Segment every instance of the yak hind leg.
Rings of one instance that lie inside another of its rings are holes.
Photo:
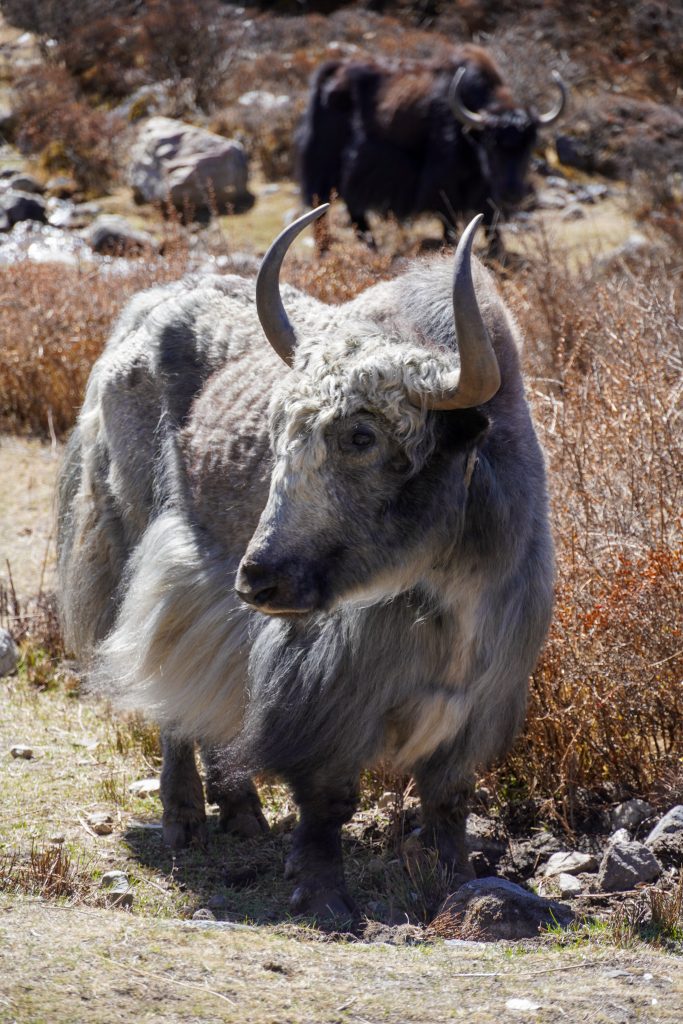
[[[196,764],[193,742],[179,740],[167,733],[161,733],[163,761],[160,783],[160,794],[163,807],[162,825],[164,842],[174,850],[180,849],[195,841],[203,844],[206,840],[206,819],[203,788]]]
[[[270,828],[262,810],[261,802],[255,786],[251,779],[234,780],[225,766],[225,752],[219,748],[203,745],[201,750],[206,772],[207,801],[219,806],[219,829],[224,832],[248,838],[270,833]]]
[[[343,868],[341,834],[342,826],[351,819],[357,807],[359,796],[358,776],[346,779],[317,780],[313,777],[289,779],[300,813],[299,823],[293,835],[291,851],[285,865],[285,877],[295,883],[290,903],[293,913],[310,915],[321,921],[351,922],[356,915],[356,907],[347,891]]]
[[[448,874],[450,883],[461,884],[475,877],[469,858],[466,834],[466,825],[473,788],[473,780],[469,775],[464,777],[450,766],[448,757],[433,756],[420,764],[413,771],[422,805],[422,820],[421,841],[427,849],[436,851],[440,865]]]

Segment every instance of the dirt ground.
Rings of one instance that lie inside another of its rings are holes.
[[[623,1024],[638,1022],[673,1024],[680,1021],[683,1004],[683,972],[680,961],[654,952],[601,952],[589,955],[583,950],[534,950],[482,944],[400,946],[304,941],[277,930],[226,924],[209,926],[179,921],[140,920],[124,912],[51,906],[28,900],[3,898],[0,904],[0,1021],[25,1024],[135,1021],[164,1022],[317,1022],[431,1022],[466,1020],[474,1024],[490,1024],[517,1019]]]

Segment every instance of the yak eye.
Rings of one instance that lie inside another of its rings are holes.
[[[345,433],[341,440],[341,447],[352,451],[364,450],[368,449],[375,445],[376,441],[376,436],[374,431],[368,426],[364,424],[356,424]]]

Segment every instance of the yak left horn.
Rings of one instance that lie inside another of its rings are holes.
[[[284,308],[280,294],[279,279],[281,264],[290,246],[303,229],[323,215],[330,208],[327,203],[303,215],[282,231],[268,249],[263,259],[256,281],[256,306],[258,316],[266,337],[275,351],[288,366],[292,365],[297,341],[295,332]]]
[[[544,114],[539,114],[537,119],[539,124],[544,126],[548,126],[556,122],[562,114],[565,108],[568,98],[569,89],[558,72],[553,70],[552,75],[553,80],[559,91],[559,97],[555,105],[551,110]]]

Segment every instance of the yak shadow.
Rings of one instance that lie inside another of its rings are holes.
[[[160,826],[143,822],[131,823],[123,838],[136,862],[158,876],[151,884],[158,888],[160,879],[170,884],[169,898],[175,905],[174,915],[191,918],[199,911],[209,911],[219,921],[265,925],[288,923],[314,924],[323,932],[357,931],[351,923],[315,921],[309,917],[294,917],[289,905],[293,885],[284,879],[284,866],[291,839],[291,832],[272,832],[268,835],[247,839],[220,832],[217,826],[218,815],[209,813],[207,817],[207,840],[205,845],[191,844],[188,848],[174,852],[163,843]],[[346,835],[343,840],[348,883],[359,910],[357,923],[368,916],[379,894],[374,875],[367,867],[377,860],[375,843]],[[400,907],[392,909],[391,917],[406,921],[406,913]]]

